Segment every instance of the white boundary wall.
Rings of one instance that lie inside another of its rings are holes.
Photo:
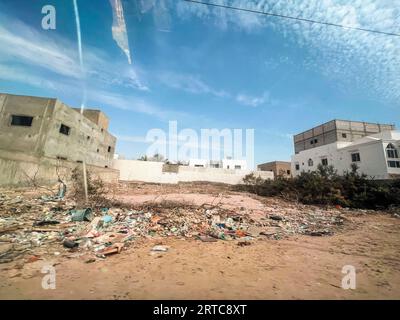
[[[143,161],[135,160],[113,160],[113,168],[120,171],[120,180],[127,181],[139,181],[157,183],[170,183],[175,184],[179,182],[187,182],[202,181],[232,184],[239,184],[246,175],[252,172],[264,179],[274,179],[273,171],[263,171],[237,170],[217,168],[206,168],[183,166],[179,166],[179,169],[177,173],[167,172],[162,172],[163,164],[162,162]]]

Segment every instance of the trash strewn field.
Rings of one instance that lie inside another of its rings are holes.
[[[264,198],[249,194],[230,191],[226,186],[194,184],[171,186],[144,184],[122,184],[112,187],[109,201],[103,201],[100,206],[92,202],[90,206],[76,201],[67,194],[55,196],[42,195],[39,190],[0,190],[0,263],[2,276],[9,274],[13,278],[25,278],[23,270],[30,270],[31,266],[48,261],[57,266],[67,259],[90,266],[105,263],[116,263],[124,257],[132,257],[138,249],[142,252],[145,247],[150,256],[162,257],[176,250],[174,243],[187,243],[187,246],[204,246],[205,252],[221,249],[221,245],[234,246],[243,251],[243,257],[236,264],[246,258],[246,251],[253,252],[249,247],[271,246],[275,243],[297,241],[322,241],[337,236],[344,237],[360,228],[359,220],[378,215],[394,222],[398,229],[397,211],[381,213],[362,210],[349,210],[339,207],[329,207],[307,206],[274,198]],[[400,259],[397,255],[395,258],[397,271]],[[164,268],[170,268],[167,262]]]

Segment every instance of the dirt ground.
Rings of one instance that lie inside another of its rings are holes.
[[[299,235],[280,240],[262,238],[252,241],[250,245],[238,246],[238,241],[203,242],[193,239],[165,238],[158,237],[140,239],[124,252],[88,264],[85,255],[75,257],[50,254],[37,261],[20,265],[12,262],[0,264],[0,299],[400,299],[400,220],[387,214],[373,214],[362,212],[353,212],[346,215],[350,223],[342,231],[330,236],[316,237]],[[193,202],[197,205],[218,201],[222,205],[238,209],[242,207],[253,209],[255,215],[260,214],[274,203],[274,199],[263,200],[252,195],[230,193],[220,188],[209,190],[199,187],[203,192],[185,187],[179,190],[168,187],[142,185],[141,190],[120,192],[120,199],[129,202],[139,202],[163,198]],[[343,290],[341,286],[343,274],[342,269],[346,264],[356,267],[356,289]],[[41,273],[43,265],[54,265],[56,272],[56,289],[42,289],[42,280],[45,275]],[[150,249],[158,243],[169,247],[168,252],[154,252]]]

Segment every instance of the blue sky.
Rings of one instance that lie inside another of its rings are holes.
[[[177,0],[122,0],[132,64],[112,35],[113,9],[109,0],[77,0],[80,14],[85,74],[83,81],[79,62],[73,0],[0,0],[0,92],[55,97],[74,107],[80,106],[82,101],[82,87],[86,82],[88,107],[101,108],[110,118],[110,132],[118,137],[117,152],[131,158],[136,158],[145,153],[148,146],[144,140],[148,130],[154,128],[168,129],[168,120],[178,120],[178,129],[225,128],[255,128],[255,163],[290,159],[293,149],[292,135],[334,118],[400,124],[400,38],[297,22],[254,14],[209,7]],[[242,0],[214,0],[212,2],[348,25],[400,33],[400,10],[395,1],[351,0],[307,0],[301,1],[275,0],[246,1]],[[47,4],[54,5],[57,13],[56,31],[41,29],[42,7]]]

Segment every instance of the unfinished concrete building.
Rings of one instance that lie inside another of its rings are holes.
[[[269,162],[261,164],[257,166],[257,169],[261,171],[271,171],[274,173],[274,177],[282,177],[287,178],[291,177],[291,162],[285,161],[272,161],[274,162]]]
[[[383,124],[363,122],[358,121],[338,120],[335,119],[298,134],[294,135],[294,148],[296,154],[302,151],[318,147],[336,142],[351,142],[368,135],[379,133],[385,131],[395,130],[395,126],[392,124]]]
[[[2,170],[1,177],[5,181],[17,182],[17,172],[9,172],[17,170],[18,164],[6,161],[21,161],[27,163],[42,164],[46,161],[59,160],[76,163],[80,163],[84,161],[89,165],[105,168],[111,166],[116,142],[116,138],[108,132],[108,119],[104,113],[99,110],[85,110],[82,115],[79,109],[71,108],[59,100],[54,98],[37,97],[6,94],[0,94],[0,158],[3,169],[7,168],[10,170]]]

